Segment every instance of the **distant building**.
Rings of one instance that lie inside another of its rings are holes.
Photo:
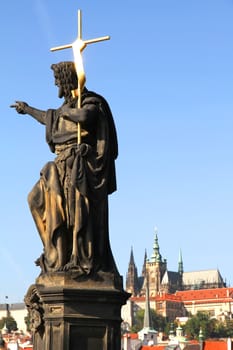
[[[162,293],[155,296],[150,296],[149,300],[150,308],[162,316],[167,318],[169,321],[173,321],[178,318],[180,321],[190,314],[195,315],[199,312],[207,312],[212,317],[222,321],[233,318],[233,288],[227,287],[229,288],[219,288],[184,291],[178,291],[173,294]],[[146,302],[146,296],[136,296],[130,298],[127,302],[127,304],[122,307],[122,318],[129,325],[129,329],[134,323],[134,319],[138,310],[142,309],[145,310]]]
[[[178,271],[169,271],[167,268],[167,260],[162,258],[158,241],[157,229],[156,229],[152,255],[149,260],[145,254],[144,262],[141,275],[139,277],[134,259],[132,247],[131,249],[130,258],[126,280],[126,291],[131,293],[133,297],[140,296],[144,296],[146,291],[145,278],[147,274],[150,288],[150,296],[155,296],[162,293],[167,293],[171,294],[177,291],[188,290],[210,289],[215,288],[222,288],[226,287],[222,277],[218,270],[206,270],[200,271],[184,272],[183,265],[183,261],[181,251],[179,254],[178,267]]]
[[[129,264],[126,279],[126,291],[132,294],[126,305],[122,309],[122,317],[124,321],[131,326],[134,322],[134,318],[139,309],[145,309],[146,291],[146,279],[148,279],[150,293],[149,298],[150,308],[154,310],[161,315],[168,318],[169,320],[173,320],[178,317],[186,317],[189,313],[195,314],[199,311],[208,311],[211,316],[218,318],[231,318],[233,305],[233,288],[227,288],[219,271],[217,270],[204,270],[200,271],[184,272],[182,254],[179,252],[178,267],[177,271],[169,271],[167,268],[167,260],[162,258],[158,241],[158,235],[156,230],[154,241],[152,254],[150,259],[145,255],[141,276],[138,276],[137,268],[134,260],[133,249],[131,248]]]
[[[183,291],[177,291],[174,295],[182,300],[185,310],[189,313],[193,315],[197,314],[198,311],[204,312],[208,312],[209,315],[219,320],[231,319],[233,314],[233,288],[227,287],[229,288],[218,288],[197,290]]]

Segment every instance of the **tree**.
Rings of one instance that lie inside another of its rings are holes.
[[[203,312],[198,312],[198,313],[190,318],[185,325],[185,331],[188,337],[191,338],[197,339],[199,335],[200,329],[202,329],[203,334],[204,338],[207,338],[209,335],[209,328],[210,318],[208,314]]]
[[[166,318],[161,315],[157,313],[153,310],[151,310],[152,321],[154,329],[160,332],[164,332],[166,328],[169,323]]]
[[[155,310],[150,309],[151,316],[152,320],[152,326],[155,330],[160,331],[164,331],[167,325],[167,321],[166,318],[159,314],[154,311]],[[143,328],[144,314],[145,311],[142,309],[140,310],[138,310],[134,319],[134,323],[131,329],[132,332],[137,332],[141,330]]]
[[[0,319],[0,329],[2,329],[5,325],[6,327],[7,328],[9,332],[14,331],[15,331],[19,328],[17,328],[17,324],[14,318],[10,316],[6,317],[2,317],[4,318]]]
[[[227,320],[226,323],[226,337],[228,337],[232,338],[233,336],[233,320],[231,319],[229,320]]]
[[[132,333],[136,333],[142,329],[143,327],[144,312],[145,311],[141,309],[137,311],[135,316],[134,319],[133,326],[132,324],[131,331]]]
[[[197,314],[191,317],[190,318],[185,325],[185,331],[188,337],[198,339],[200,330],[201,328],[205,339],[207,338],[211,338],[230,337],[233,335],[233,324],[232,320],[229,320],[225,322],[221,321],[218,321],[218,320],[214,318],[210,318],[209,314],[204,312],[198,312]]]
[[[210,335],[213,338],[228,338],[228,337],[232,338],[233,336],[233,320],[231,319],[227,319],[229,320],[221,321],[215,320],[215,326]]]

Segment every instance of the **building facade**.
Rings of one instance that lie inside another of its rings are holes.
[[[145,281],[147,276],[150,292],[150,296],[154,297],[161,293],[172,294],[177,291],[188,290],[210,289],[215,288],[223,288],[227,286],[218,270],[208,270],[185,272],[183,266],[183,261],[181,252],[179,253],[178,266],[177,271],[171,271],[167,269],[167,260],[162,258],[158,241],[157,229],[155,235],[152,254],[149,260],[145,254],[144,262],[141,275],[139,277],[134,259],[132,247],[131,249],[130,258],[126,280],[126,291],[132,294],[133,297],[145,295]]]
[[[208,270],[185,272],[183,266],[183,261],[181,251],[179,254],[177,271],[169,271],[167,268],[167,260],[162,258],[158,241],[158,235],[156,230],[154,240],[152,256],[149,260],[145,254],[144,262],[141,275],[139,277],[134,259],[132,247],[126,279],[126,291],[132,295],[125,306],[122,309],[122,317],[131,327],[138,310],[145,309],[146,282],[148,279],[149,289],[149,298],[150,308],[171,321],[178,317],[184,317],[190,314],[194,315],[199,311],[207,312],[212,316],[216,318],[232,318],[233,296],[233,288],[227,288],[219,271],[217,270]]]

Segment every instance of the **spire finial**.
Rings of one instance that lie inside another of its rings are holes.
[[[135,263],[134,260],[133,247],[134,246],[131,246],[130,259],[130,264],[134,264]]]
[[[153,247],[153,252],[151,257],[151,261],[154,262],[160,262],[162,261],[162,257],[161,257],[159,245],[158,240],[158,229],[159,228],[155,227],[155,235]]]

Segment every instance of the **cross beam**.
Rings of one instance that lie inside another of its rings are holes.
[[[87,40],[83,40],[82,37],[82,15],[81,10],[78,10],[78,32],[76,40],[73,43],[65,45],[54,47],[50,49],[51,52],[71,48],[73,49],[75,67],[78,79],[78,108],[81,108],[81,95],[85,82],[85,73],[83,65],[82,56],[82,52],[88,44],[96,43],[102,41],[111,39],[110,38],[110,36],[106,36]],[[80,123],[78,123],[78,134],[77,136],[79,145],[81,142],[81,132]]]

